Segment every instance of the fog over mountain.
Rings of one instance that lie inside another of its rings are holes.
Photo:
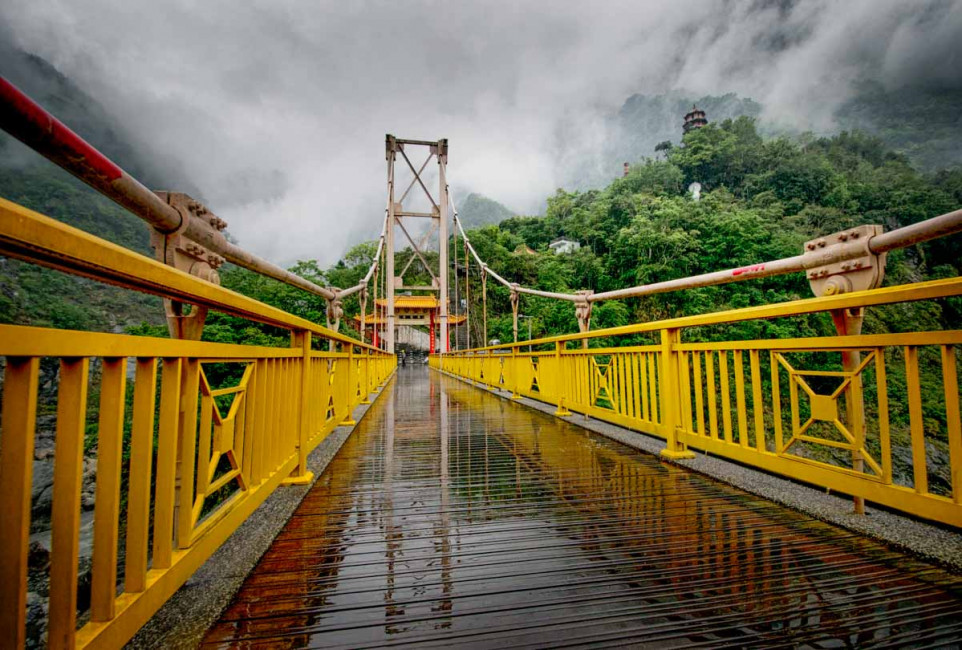
[[[593,182],[612,173],[611,162],[649,145],[644,136],[626,143],[622,118],[633,94],[697,97],[729,94],[757,101],[762,121],[782,129],[824,132],[839,128],[838,113],[867,82],[884,92],[959,92],[962,88],[962,1],[897,2],[893,0],[668,2],[437,3],[311,2],[106,2],[66,3],[49,0],[8,0],[0,6],[0,72],[48,103],[69,122],[72,107],[52,101],[68,86],[93,99],[119,158],[129,159],[140,175],[202,196],[244,246],[280,262],[311,256],[332,263],[350,243],[378,233],[384,205],[384,133],[423,139],[450,138],[450,180],[459,195],[475,191],[526,213],[537,213],[556,186]],[[31,71],[47,65],[50,73],[41,78]]]

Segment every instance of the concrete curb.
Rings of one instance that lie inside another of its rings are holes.
[[[832,495],[808,485],[770,474],[718,457],[699,453],[694,459],[670,460],[659,456],[660,460],[673,463],[737,488],[821,520],[869,537],[958,573],[962,573],[962,533],[914,519],[894,512],[867,506],[865,516],[853,514],[851,498]],[[444,375],[495,395],[510,402],[536,410],[574,426],[599,434],[631,447],[657,456],[666,444],[656,437],[578,414],[562,418],[554,414],[556,406],[524,397],[512,399],[509,392],[479,384],[440,370]]]
[[[357,406],[351,415],[357,424],[352,427],[337,427],[308,455],[308,467],[314,474],[314,480],[308,485],[282,487],[274,491],[260,506],[224,543],[206,562],[154,615],[125,647],[139,650],[196,648],[211,625],[216,622],[237,591],[344,443],[359,425],[363,417],[383,394],[384,388],[372,399],[371,404]],[[393,373],[384,385],[395,379]]]

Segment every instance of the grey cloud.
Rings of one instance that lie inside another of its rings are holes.
[[[377,234],[384,204],[383,133],[419,138],[451,139],[450,179],[456,188],[472,189],[529,212],[540,211],[544,197],[569,178],[569,168],[600,157],[611,136],[610,120],[628,96],[685,90],[696,95],[735,92],[763,103],[766,118],[798,128],[831,129],[834,110],[851,96],[853,84],[867,76],[891,86],[918,84],[958,87],[962,1],[904,3],[887,0],[783,2],[417,2],[191,2],[7,0],[0,11],[13,45],[43,58],[109,110],[131,145],[177,165],[178,177],[190,179],[243,245],[281,262],[308,256],[332,263],[351,242]]]

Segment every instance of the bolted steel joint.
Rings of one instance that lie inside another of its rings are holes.
[[[186,233],[191,224],[200,221],[218,230],[222,230],[227,225],[210,213],[206,207],[186,194],[170,192],[157,192],[158,197],[177,211],[182,219],[180,227],[175,232],[165,233],[154,230],[151,238],[156,258],[163,263],[212,284],[221,284],[217,270],[224,264],[225,259],[197,242],[187,238]],[[164,304],[169,331],[174,338],[194,340],[200,340],[208,309],[204,307],[165,299]]]
[[[881,225],[864,225],[807,242],[804,246],[807,270],[806,274],[814,294],[819,297],[872,289],[880,286],[884,278],[886,255],[873,253],[869,245],[871,238],[882,233],[883,229]]]
[[[339,323],[343,316],[343,306],[340,298],[336,298],[327,302],[327,318],[332,323]]]
[[[577,298],[574,303],[575,305],[575,312],[579,327],[582,332],[586,331],[590,322],[592,310],[592,304],[588,299],[594,292],[590,290],[582,290],[576,292]]]

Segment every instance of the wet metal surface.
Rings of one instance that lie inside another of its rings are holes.
[[[274,647],[380,647],[386,645],[496,647],[525,646],[632,645],[642,647],[946,647],[962,639],[962,579],[866,539],[718,483],[423,368],[402,368],[309,494],[204,641],[211,646]]]

